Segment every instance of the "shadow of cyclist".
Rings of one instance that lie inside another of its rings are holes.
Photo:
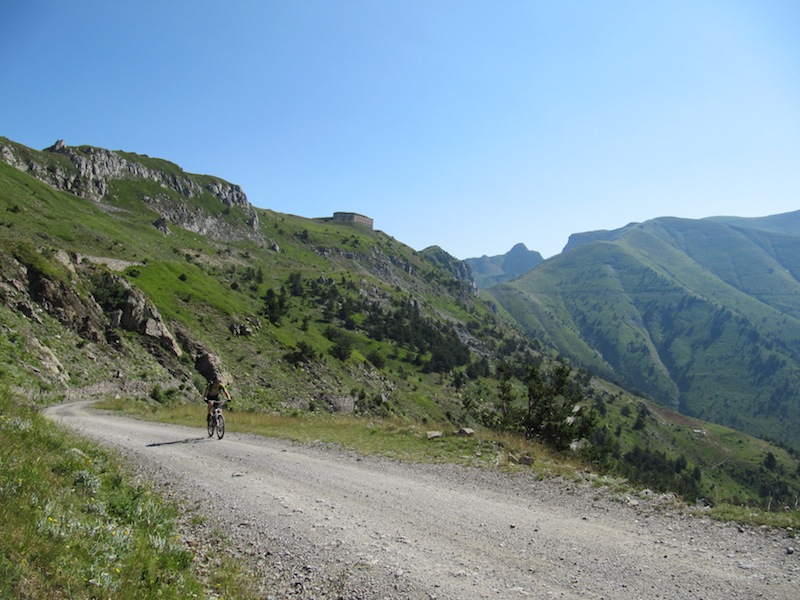
[[[196,438],[188,438],[181,440],[148,444],[146,447],[157,447],[170,445],[181,444],[194,444],[206,441],[209,438],[203,437]]]

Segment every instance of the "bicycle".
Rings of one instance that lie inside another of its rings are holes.
[[[217,439],[222,439],[225,432],[225,420],[223,415],[221,405],[222,407],[223,402],[219,400],[215,400],[213,403],[212,413],[207,416],[207,425],[208,437],[213,437],[216,431]]]

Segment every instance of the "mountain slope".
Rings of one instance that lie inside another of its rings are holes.
[[[653,489],[675,490],[690,500],[714,492],[716,500],[767,504],[773,498],[786,503],[800,491],[795,459],[785,450],[724,429],[691,422],[564,363],[548,341],[580,336],[580,329],[565,327],[528,338],[505,321],[505,312],[477,293],[466,265],[435,246],[419,253],[371,227],[328,219],[310,219],[253,208],[240,188],[214,176],[189,174],[168,161],[128,153],[59,144],[40,152],[0,138],[0,326],[0,387],[47,404],[87,393],[143,399],[161,406],[198,401],[207,377],[217,374],[230,384],[236,409],[273,412],[338,412],[457,426],[485,426],[543,439],[542,408],[553,409],[547,436],[556,431],[560,451],[573,445],[585,460]],[[764,471],[764,458],[771,455],[775,470]],[[699,445],[694,430],[709,432]],[[611,278],[609,290],[625,289]],[[670,380],[662,375],[664,389],[670,393]],[[614,376],[610,362],[600,366]],[[621,319],[631,316],[618,306]]]
[[[698,221],[663,218],[609,232],[594,232],[573,236],[564,252],[519,279],[493,288],[490,293],[532,335],[546,337],[562,352],[583,365],[682,412],[800,447],[800,254],[798,213],[759,219],[710,219]]]
[[[25,306],[30,315],[41,313],[43,323],[53,316],[86,343],[85,327],[92,331],[89,341],[97,345],[97,372],[87,378],[101,381],[103,372],[129,371],[127,360],[143,361],[140,379],[165,388],[184,386],[179,396],[197,394],[204,378],[217,371],[233,383],[244,406],[261,409],[321,407],[436,419],[463,414],[463,397],[483,393],[469,385],[453,388],[454,375],[494,354],[507,337],[526,342],[496,318],[476,296],[466,266],[441,251],[419,253],[380,232],[356,224],[286,215],[253,208],[240,188],[212,176],[187,174],[169,161],[89,147],[72,148],[62,143],[40,152],[0,138],[0,208],[5,239],[0,247],[5,268],[3,294],[7,320],[31,327],[12,307]],[[114,327],[116,313],[130,304],[144,307],[130,323],[130,335]],[[56,351],[63,367],[60,378],[79,379],[67,363],[79,361],[76,351]],[[162,348],[161,338],[138,338],[147,329],[166,331],[175,342],[173,349]],[[44,279],[52,289],[76,291],[69,300],[56,294],[44,298],[37,287]],[[38,368],[24,372],[29,379],[44,379],[47,369]],[[62,313],[36,308],[41,300],[49,307],[69,305]],[[119,354],[105,350],[110,337]],[[47,338],[41,345],[49,348],[57,343]]]

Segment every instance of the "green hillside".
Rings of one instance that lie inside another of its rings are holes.
[[[332,413],[397,420],[450,430],[465,426],[518,436],[528,444],[636,484],[680,493],[684,498],[765,506],[793,503],[800,494],[797,456],[728,429],[685,419],[602,379],[615,381],[687,413],[710,418],[731,408],[744,409],[735,418],[784,430],[784,441],[794,432],[796,407],[765,383],[771,413],[747,408],[744,368],[773,369],[769,381],[794,386],[794,371],[788,368],[798,324],[782,312],[793,299],[773,297],[769,306],[724,280],[694,266],[666,235],[638,231],[624,243],[604,241],[590,252],[581,247],[539,265],[526,277],[479,295],[467,265],[434,246],[419,253],[379,230],[326,218],[311,219],[252,207],[241,189],[214,176],[189,174],[170,162],[130,153],[60,144],[38,152],[0,137],[0,325],[0,384],[40,405],[88,395],[149,403],[154,409],[198,402],[207,377],[220,375],[234,393],[234,410],[299,415]],[[684,380],[725,395],[718,405],[704,408],[694,396],[680,392]],[[721,386],[713,370],[736,359],[737,363]],[[791,246],[770,238],[775,256],[791,256]],[[731,270],[729,280],[752,286],[741,270]],[[636,362],[630,373],[618,369],[625,356]],[[703,346],[728,349],[728,354],[696,351]],[[778,427],[771,419],[775,410],[788,415]],[[699,282],[707,282],[706,297],[693,291]],[[736,303],[722,306],[718,298],[734,296]],[[683,339],[675,331],[696,332],[696,338]],[[712,334],[699,331],[716,319]],[[670,268],[655,266],[666,256]]]
[[[573,237],[565,252],[516,281],[491,288],[491,295],[533,336],[542,337],[579,364],[678,411],[800,448],[800,238],[796,213],[762,219],[729,219],[687,220],[664,218],[610,232],[595,232]]]
[[[0,162],[0,195],[6,277],[13,280],[15,269],[38,268],[64,286],[75,289],[81,304],[92,306],[100,288],[119,288],[121,279],[146,296],[185,352],[179,356],[135,350],[143,341],[124,331],[120,356],[97,350],[107,364],[76,374],[69,371],[70,361],[81,361],[78,351],[62,360],[71,385],[96,383],[112,372],[130,369],[129,360],[142,361],[142,379],[166,388],[195,383],[179,395],[190,400],[208,373],[200,363],[209,354],[214,367],[231,381],[241,407],[262,410],[323,408],[373,411],[408,418],[469,420],[473,417],[462,408],[466,398],[486,395],[480,378],[465,378],[465,371],[489,373],[489,361],[505,343],[525,347],[527,340],[500,322],[475,294],[471,280],[457,278],[464,265],[443,253],[417,252],[381,232],[350,223],[306,218],[256,209],[248,204],[224,203],[208,189],[210,185],[233,188],[217,178],[187,174],[168,161],[86,147],[38,152],[1,139],[0,143],[27,172]],[[82,160],[100,155],[108,161],[131,161],[135,166],[113,167],[101,183],[81,173]],[[103,199],[91,200],[52,188],[62,182],[77,190],[105,188]],[[16,375],[39,385],[50,385],[40,368]],[[154,225],[167,213],[166,233]],[[20,319],[17,311],[5,307],[9,321]],[[80,326],[67,318],[61,320],[77,334]],[[107,314],[115,308],[112,301],[99,308]],[[135,174],[140,167],[149,170],[144,178]]]

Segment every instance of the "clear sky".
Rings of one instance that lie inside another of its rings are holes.
[[[505,253],[518,241],[548,257],[560,252],[571,233],[614,228],[656,217],[762,216],[800,209],[800,1],[794,0],[225,0],[3,0],[0,10],[0,135],[40,150],[57,141],[131,151],[171,160],[190,172],[212,174],[242,186],[253,205],[307,217],[328,216],[335,211],[355,211],[374,218],[376,227],[418,250],[437,244],[459,259]]]

